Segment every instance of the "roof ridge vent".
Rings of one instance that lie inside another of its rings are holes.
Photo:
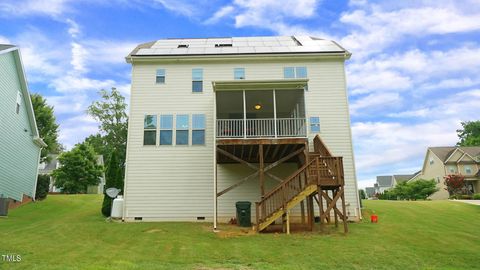
[[[177,48],[187,48],[190,46],[187,44],[179,44]]]
[[[291,36],[292,40],[298,45],[296,46],[303,46],[301,42],[294,36]]]
[[[216,46],[214,47],[231,47],[234,45],[231,43],[219,43],[214,45]]]

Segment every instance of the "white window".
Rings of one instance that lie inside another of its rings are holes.
[[[176,120],[176,145],[188,145],[189,143],[189,115],[177,115]]]
[[[234,79],[237,80],[241,80],[245,79],[245,69],[243,68],[234,68]]]
[[[434,163],[434,159],[432,158],[430,158],[429,163],[431,165],[435,164]]]
[[[172,145],[173,131],[173,115],[161,115],[160,118],[160,145]]]
[[[467,175],[472,175],[472,167],[470,165],[466,165],[464,168],[466,176]]]
[[[22,103],[22,93],[21,95],[20,91],[17,92],[16,109],[15,107],[16,114],[19,114],[21,105]]]
[[[192,69],[192,92],[203,92],[203,69],[201,68],[196,68]]]
[[[297,78],[307,78],[307,68],[305,67],[285,67],[284,70],[284,78],[288,79]]]
[[[143,144],[146,145],[156,145],[157,129],[157,116],[155,115],[145,115],[144,122],[144,140]]]
[[[203,114],[193,114],[192,117],[192,145],[204,145],[205,143],[205,115]]]
[[[453,174],[457,173],[457,169],[456,166],[450,165],[448,167],[448,172],[452,174]]]
[[[320,131],[320,118],[318,117],[310,117],[310,131],[313,133],[319,133]]]
[[[165,76],[166,74],[165,69],[157,69],[156,74],[156,83],[159,84],[164,84],[165,82]]]

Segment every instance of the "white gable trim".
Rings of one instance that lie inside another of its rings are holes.
[[[444,162],[445,165],[455,153],[459,150],[463,153],[465,154],[465,152],[459,148],[457,147]],[[461,159],[463,156],[460,158]]]

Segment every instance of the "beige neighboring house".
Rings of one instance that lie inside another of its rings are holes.
[[[460,174],[464,176],[468,184],[469,189],[474,193],[480,193],[480,146],[470,147],[454,147],[428,147],[421,172],[417,173],[410,181],[414,181],[420,179],[434,179],[437,183],[439,190],[430,197],[432,199],[448,199],[449,195],[444,184],[444,176],[455,174]]]
[[[60,193],[62,192],[61,188],[56,187],[54,179],[51,175],[53,171],[61,166],[60,162],[58,160],[58,154],[49,154],[50,160],[49,162],[43,162],[39,164],[39,169],[38,171],[40,175],[49,175],[50,179],[49,192],[56,193]],[[91,185],[87,187],[87,194],[103,194],[105,182],[105,175],[103,172],[99,185]],[[97,155],[97,164],[104,166],[104,161],[102,155]]]

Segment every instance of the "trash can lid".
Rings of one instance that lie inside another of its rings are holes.
[[[251,206],[251,202],[247,201],[237,201],[236,204],[237,207],[242,207],[240,206],[249,207]]]

